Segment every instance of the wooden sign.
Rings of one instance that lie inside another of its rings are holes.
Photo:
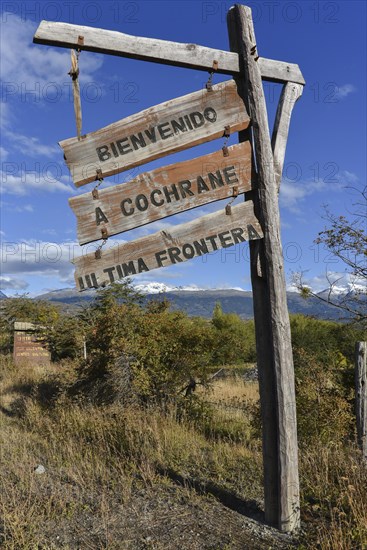
[[[139,37],[126,34],[120,32],[92,27],[70,24],[62,22],[42,21],[39,26],[33,38],[34,43],[84,50],[100,53],[154,62],[206,71],[212,70],[214,59],[218,65],[217,72],[234,75],[240,73],[239,58],[237,53],[220,50],[189,43],[180,43],[153,38]],[[305,84],[304,78],[297,64],[278,61],[260,57],[257,61],[260,67],[262,78],[274,82],[281,82],[290,81]]]
[[[88,193],[69,199],[69,203],[77,218],[79,243],[83,244],[111,236],[196,207],[243,193],[251,189],[251,145],[249,141],[228,147],[228,156],[223,156],[222,150],[208,155],[141,174],[128,183],[115,186],[93,193]]]
[[[18,365],[26,362],[29,366],[46,365],[50,363],[50,354],[42,340],[37,334],[37,326],[31,323],[25,322],[14,322],[14,333],[13,356],[14,363]]]
[[[102,177],[110,176],[161,157],[223,136],[227,126],[230,133],[245,129],[249,124],[249,118],[242,100],[237,93],[237,87],[234,80],[214,85],[211,92],[205,89],[166,102],[150,108],[114,123],[95,132],[81,136],[80,140],[73,138],[60,142],[75,185],[78,187]]]
[[[256,177],[250,192],[254,203],[248,201],[230,209],[227,215],[224,209],[191,222],[95,253],[77,257],[75,279],[78,290],[105,285],[127,276],[175,264],[248,240],[263,239],[249,244],[259,378],[263,432],[264,500],[265,521],[288,533],[299,530],[300,518],[295,387],[290,328],[281,242],[278,195],[292,110],[305,82],[298,65],[264,58],[259,54],[250,7],[235,4],[227,13],[231,53],[201,46],[126,35],[118,32],[57,22],[42,21],[33,40],[37,43],[96,52],[231,75],[237,82],[230,81],[163,103],[89,134],[60,142],[74,182],[77,187],[213,139],[247,128],[251,119],[251,139],[254,149]],[[239,174],[243,165],[233,162],[240,146],[230,150],[231,159],[220,159],[223,164],[214,170],[201,164],[207,157],[170,166],[144,174],[127,184],[70,200],[78,219],[79,240],[83,243],[120,232],[243,191],[252,176]],[[271,142],[262,80],[284,83],[277,110]],[[249,150],[242,153],[245,167],[250,155]],[[248,133],[241,132],[238,140],[248,139]],[[260,220],[255,219],[254,208]]]
[[[72,262],[76,265],[75,279],[78,290],[102,286],[125,277],[176,264],[224,248],[249,240],[259,239],[263,237],[261,227],[254,214],[252,201],[248,201],[232,208],[230,214],[226,214],[225,210],[206,215],[196,220],[183,224],[143,237],[132,242],[127,242],[105,251],[100,251],[100,258],[96,257],[96,253],[91,253],[77,258]]]

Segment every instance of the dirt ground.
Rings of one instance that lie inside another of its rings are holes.
[[[198,495],[193,489],[178,486],[167,481],[167,485],[133,490],[128,502],[111,501],[102,503],[96,501],[95,494],[89,504],[87,494],[85,500],[85,509],[71,521],[64,517],[55,519],[39,527],[38,549],[69,549],[92,550],[102,549],[117,550],[121,549],[138,550],[148,549],[191,550],[232,550],[238,549],[259,550],[284,549],[294,547],[290,538],[263,524],[240,513],[230,509],[212,497]],[[51,485],[48,490],[53,490]]]

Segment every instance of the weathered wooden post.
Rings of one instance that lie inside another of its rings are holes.
[[[367,342],[356,342],[355,349],[355,402],[356,412],[357,434],[357,440],[362,452],[363,457],[367,462],[367,368],[366,364],[367,356]]]
[[[286,289],[280,233],[280,223],[278,201],[278,185],[268,125],[266,106],[261,77],[251,9],[237,4],[228,12],[228,25],[231,50],[239,53],[240,73],[237,81],[252,122],[252,135],[257,172],[257,180],[251,193],[255,206],[255,211],[264,232],[264,239],[250,243],[251,267],[257,352],[263,432],[264,485],[265,519],[284,531],[292,531],[300,527],[297,431],[296,420],[294,375],[289,318],[286,299]]]

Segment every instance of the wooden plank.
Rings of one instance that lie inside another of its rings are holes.
[[[70,198],[69,203],[77,218],[78,227],[77,232],[79,243],[83,244],[120,233],[181,212],[212,202],[231,197],[243,193],[251,188],[251,146],[250,141],[228,147],[228,156],[224,157],[222,150],[197,158],[141,174],[129,182],[98,191],[98,198],[94,199],[92,192]]]
[[[275,174],[278,189],[279,191],[283,169],[291,116],[294,106],[297,101],[301,96],[303,91],[303,85],[289,82],[283,86],[277,109],[272,136],[272,142],[271,142],[274,160]]]
[[[235,82],[231,80],[213,86],[212,91],[202,90],[171,100],[145,110],[84,136],[80,140],[73,138],[60,142],[74,182],[77,187],[96,180],[97,169],[103,178],[145,163],[174,152],[180,151],[223,136],[226,126],[229,126],[231,133],[242,130],[250,124],[242,99],[238,95]]]
[[[294,375],[289,318],[286,297],[286,290],[280,232],[280,221],[275,173],[268,124],[266,106],[259,65],[256,61],[257,51],[251,9],[237,4],[228,11],[228,23],[231,48],[240,53],[241,77],[238,81],[239,91],[243,96],[252,121],[254,151],[256,158],[258,189],[253,191],[255,213],[262,227],[264,235],[264,240],[250,243],[251,274],[253,293],[257,356],[263,432],[263,452],[265,519],[283,531],[294,531],[300,526],[298,462]]]
[[[367,342],[356,342],[355,349],[355,402],[357,429],[357,441],[362,453],[363,459],[367,462]]]
[[[33,43],[69,48],[79,48],[83,50],[148,61],[206,71],[211,71],[214,61],[218,62],[217,73],[234,75],[239,73],[239,67],[238,54],[193,44],[179,43],[157,39],[133,36],[114,31],[59,22],[42,21],[39,26],[33,38]],[[304,84],[304,80],[298,65],[260,58],[259,62],[264,79],[276,82],[288,81],[290,80]],[[78,38],[83,37],[82,43]]]
[[[231,214],[227,215],[224,210],[207,215],[193,221],[173,227],[169,230],[164,230],[141,238],[132,242],[127,242],[107,250],[101,249],[101,258],[96,258],[95,253],[80,256],[73,261],[76,267],[75,278],[78,291],[87,288],[102,286],[121,278],[161,267],[170,266],[219,249],[229,247],[235,244],[249,240],[262,238],[261,228],[254,214],[252,201],[248,201],[231,208]]]
[[[297,64],[278,61],[262,57],[259,57],[257,61],[260,71],[262,80],[278,83],[294,82],[305,86],[305,81],[300,69]]]

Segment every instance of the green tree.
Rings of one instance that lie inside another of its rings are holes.
[[[216,303],[213,313],[212,322],[215,332],[214,362],[219,365],[230,364],[254,360],[256,356],[255,349],[255,339],[253,322],[244,322],[237,314],[231,313],[223,313],[220,303]]]
[[[204,383],[212,360],[213,334],[211,326],[204,320],[198,318],[192,319],[182,312],[169,311],[167,303],[153,302],[144,303],[139,294],[135,294],[128,280],[124,285],[102,291],[88,313],[89,325],[87,337],[88,360],[81,366],[80,375],[84,382],[84,389],[97,400],[106,402],[117,398],[124,397],[123,393],[130,389],[141,401],[163,402],[177,397],[194,379],[196,383]],[[87,312],[83,312],[84,319]]]
[[[42,331],[44,339],[48,346],[53,361],[58,361],[62,359],[81,359],[84,354],[84,342],[85,328],[77,317],[68,315],[61,315],[53,324],[46,329]]]

